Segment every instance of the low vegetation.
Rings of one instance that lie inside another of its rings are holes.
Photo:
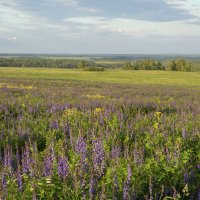
[[[148,85],[134,85],[91,82],[86,81],[54,80],[48,76],[48,80],[42,79],[17,79],[1,78],[0,90],[1,94],[0,101],[0,172],[1,176],[0,191],[0,199],[70,199],[108,199],[198,199],[200,192],[199,188],[200,176],[200,106],[199,87],[195,88],[188,87]]]
[[[179,58],[167,60],[160,60],[160,61],[152,59],[129,60],[104,60],[100,58],[92,59],[87,58],[83,59],[79,58],[75,59],[62,57],[36,57],[0,57],[0,67],[28,67],[37,68],[41,67],[46,68],[58,68],[85,69],[88,71],[102,71],[109,68],[120,68],[128,70],[158,70],[181,71],[200,71],[200,62],[197,60],[188,60],[183,58]]]

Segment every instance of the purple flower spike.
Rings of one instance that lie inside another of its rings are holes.
[[[67,176],[69,167],[68,166],[68,162],[67,158],[59,158],[58,161],[58,175],[61,176],[59,177],[63,179]]]
[[[11,153],[11,151],[7,148],[6,150],[5,148],[4,155],[4,167],[8,169],[9,169],[10,172],[12,168],[11,164],[12,160],[11,156],[12,158]]]
[[[97,176],[100,177],[104,174],[105,164],[105,157],[104,152],[103,145],[101,140],[94,140],[93,143],[93,159],[94,171],[95,171]]]
[[[117,146],[113,146],[112,148],[111,157],[114,158],[119,158],[120,156],[120,147],[116,145]]]
[[[130,196],[129,192],[130,194],[130,190],[131,178],[132,174],[130,166],[128,164],[128,173],[126,181],[124,182],[123,193],[123,200],[128,200]]]
[[[58,121],[57,120],[53,120],[50,124],[50,129],[53,130],[55,129],[59,129]]]
[[[94,199],[96,191],[96,181],[94,176],[92,176],[90,182],[90,186],[89,191],[90,199]]]
[[[30,173],[31,169],[31,160],[30,153],[27,143],[25,147],[25,148],[22,154],[22,172],[27,174]]]
[[[22,192],[23,186],[22,177],[20,168],[18,168],[17,175],[17,181],[18,187],[20,192]]]
[[[53,170],[53,161],[51,156],[47,155],[44,159],[44,176],[49,177],[47,176],[52,176]]]
[[[79,137],[77,141],[76,148],[77,153],[80,154],[81,154],[81,158],[80,163],[84,171],[88,170],[87,169],[87,164],[86,160],[87,156],[87,148],[86,150],[87,145],[83,137]]]
[[[197,199],[200,200],[200,189],[198,190]]]
[[[189,181],[189,175],[186,171],[184,174],[184,182],[186,185]]]
[[[6,175],[4,174],[2,174],[2,186],[4,190],[6,190],[7,184]]]

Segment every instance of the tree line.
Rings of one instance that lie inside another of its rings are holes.
[[[60,58],[49,58],[27,57],[0,57],[0,67],[41,67],[48,68],[62,68],[81,69],[87,71],[103,71],[107,68],[121,68],[127,70],[158,70],[181,71],[200,71],[200,61],[193,61],[180,58],[174,59],[175,60],[157,61],[152,59],[148,59],[133,61],[128,61],[122,62],[116,63],[118,62],[112,63],[113,62],[103,63],[98,63],[92,60],[80,60]]]
[[[200,62],[186,60],[181,58],[178,58],[174,60],[169,60],[162,62],[157,61],[148,59],[145,60],[135,61],[134,62],[128,61],[125,62],[122,68],[128,70],[160,70],[179,71],[199,71],[200,69]]]

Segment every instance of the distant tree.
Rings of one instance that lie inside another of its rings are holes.
[[[123,66],[122,68],[127,70],[132,69],[133,69],[133,67],[130,61],[126,61]]]
[[[191,62],[184,59],[178,58],[179,59],[168,61],[167,62],[167,69],[173,71],[191,71],[192,69],[192,64]]]
[[[78,64],[78,68],[81,69],[85,69],[87,66],[87,62],[84,60],[80,61],[80,63]]]
[[[177,71],[177,68],[175,60],[171,60],[166,62],[166,66],[167,70],[172,71]]]

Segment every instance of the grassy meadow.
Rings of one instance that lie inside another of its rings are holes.
[[[77,80],[99,82],[118,83],[133,84],[137,84],[160,85],[165,85],[189,87],[200,87],[200,72],[184,72],[164,71],[132,70],[109,70],[101,72],[89,72],[80,70],[70,69],[63,69],[41,68],[12,68],[0,67],[0,78],[9,78],[42,79],[48,79],[71,80]]]
[[[50,200],[55,199],[94,200],[130,200],[154,200],[168,199],[181,200],[200,200],[200,91],[200,73],[196,72],[141,71],[109,70],[102,72],[88,72],[79,70],[59,69],[27,68],[0,68],[0,199],[34,199]]]

